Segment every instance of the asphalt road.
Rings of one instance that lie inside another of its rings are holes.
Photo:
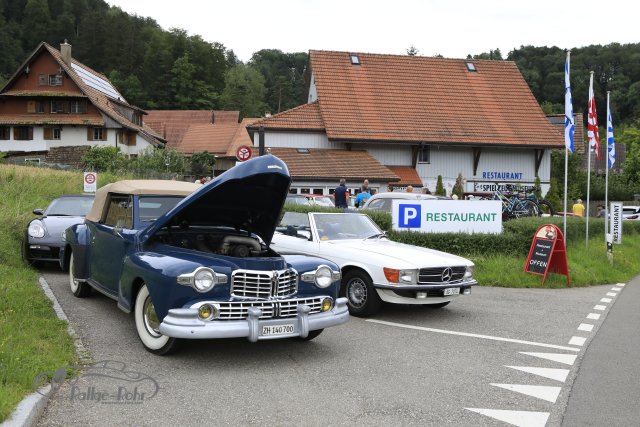
[[[462,296],[443,309],[407,306],[385,306],[382,312],[370,319],[352,318],[347,324],[327,330],[312,342],[280,340],[251,343],[243,339],[194,341],[185,342],[179,353],[161,358],[145,351],[137,338],[133,317],[120,311],[114,301],[95,292],[87,299],[74,298],[68,288],[68,277],[53,267],[41,271],[95,362],[112,361],[106,366],[118,366],[152,378],[158,386],[154,396],[148,379],[137,383],[128,377],[84,375],[64,384],[52,397],[39,426],[83,425],[94,426],[133,425],[198,425],[202,424],[241,425],[407,425],[504,426],[503,418],[517,425],[560,426],[584,353],[623,290],[611,291],[612,285],[575,289],[514,289],[475,287],[471,296]],[[586,319],[590,314],[599,314],[598,319]]]

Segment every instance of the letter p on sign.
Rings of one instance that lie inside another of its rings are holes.
[[[411,204],[399,204],[399,215],[398,228],[421,228],[421,205]]]

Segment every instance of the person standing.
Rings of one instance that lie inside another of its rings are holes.
[[[408,185],[406,188],[406,192],[409,193],[413,193],[413,187],[412,185]]]
[[[362,189],[355,199],[355,203],[356,207],[363,207],[366,202],[371,196],[371,195],[368,190],[368,189],[363,186]]]
[[[583,217],[585,212],[585,208],[580,198],[578,198],[572,208],[572,211],[574,215],[581,217]]]
[[[342,178],[338,187],[334,190],[335,206],[338,208],[347,208],[347,201],[346,196],[347,192],[346,183],[346,179]]]

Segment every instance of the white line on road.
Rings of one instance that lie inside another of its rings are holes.
[[[568,344],[571,345],[583,346],[586,340],[586,338],[585,337],[573,336],[570,340]]]
[[[472,408],[465,408],[465,409],[520,427],[544,427],[546,424],[550,414],[545,412],[521,411],[499,410],[494,409]]]
[[[534,397],[553,403],[555,403],[562,387],[550,386],[529,385],[515,384],[504,384],[490,383],[490,385]]]
[[[608,292],[607,291],[606,296],[614,297],[617,296],[617,293],[613,292]]]
[[[613,287],[612,286],[611,291],[613,291],[617,292],[621,290],[621,288],[617,287]]]
[[[619,287],[624,287],[625,285],[625,283],[619,283],[615,285]]]
[[[568,365],[573,365],[577,357],[577,355],[568,354],[548,353],[521,352],[520,352],[522,354],[528,355],[545,359],[561,363]]]
[[[522,366],[512,366],[504,365],[509,368],[518,370],[551,379],[562,382],[565,382],[570,370],[566,369],[550,368],[528,367]]]
[[[601,315],[596,313],[590,313],[587,315],[587,319],[596,320],[598,320],[599,319]]]
[[[367,322],[375,323],[409,329],[419,330],[423,331],[454,335],[498,341],[530,345],[555,349],[573,351],[577,352],[581,349],[576,348],[543,343],[507,338],[485,335],[439,329],[416,326],[397,323],[373,319],[366,319]]]
[[[602,305],[595,305],[594,308],[595,310],[599,310],[602,311],[606,309],[606,306]]]
[[[600,302],[609,303],[613,300],[610,298],[601,298]]]
[[[581,331],[591,332],[592,331],[594,326],[593,324],[581,323],[577,329]]]

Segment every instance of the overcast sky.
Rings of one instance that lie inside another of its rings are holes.
[[[285,52],[306,52],[310,49],[376,53],[403,54],[413,44],[420,55],[431,56],[440,54],[446,57],[461,58],[499,48],[504,56],[522,45],[557,46],[563,49],[598,44],[640,42],[638,26],[640,3],[636,0],[533,0],[365,0],[251,0],[229,1],[206,0],[106,0],[109,4],[117,6],[129,13],[152,18],[164,29],[181,28],[210,42],[218,42],[230,49],[243,61],[248,61],[253,53],[262,49],[279,49]]]

